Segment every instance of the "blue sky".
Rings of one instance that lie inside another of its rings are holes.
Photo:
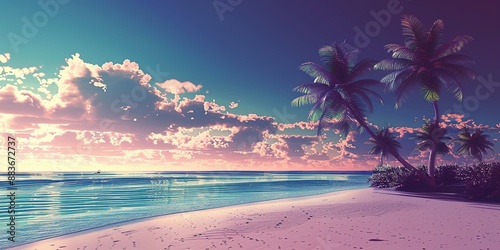
[[[386,26],[379,24],[379,30],[361,50],[360,58],[368,57],[380,60],[389,56],[382,47],[388,43],[402,43],[400,23],[401,14],[414,14],[429,27],[436,18],[445,21],[446,40],[465,33],[476,39],[462,51],[477,61],[472,68],[487,80],[490,74],[494,82],[500,81],[498,73],[500,52],[496,47],[500,40],[495,24],[499,21],[492,0],[479,4],[466,1],[441,1],[437,3],[424,3],[420,1],[352,1],[339,3],[325,0],[311,2],[301,1],[124,1],[54,1],[6,2],[1,10],[0,41],[0,54],[9,53],[10,59],[3,65],[15,68],[37,67],[37,72],[45,72],[44,78],[60,76],[62,67],[68,64],[65,60],[78,53],[83,62],[94,65],[102,65],[107,62],[122,64],[126,59],[136,63],[143,72],[154,76],[150,69],[158,69],[163,73],[151,81],[151,85],[171,79],[203,86],[201,90],[183,93],[180,98],[194,99],[196,95],[203,95],[205,100],[227,107],[225,111],[237,116],[255,114],[260,117],[273,117],[273,122],[290,124],[306,120],[307,108],[292,108],[289,102],[299,94],[292,92],[292,87],[310,80],[308,76],[296,68],[305,61],[319,62],[317,51],[321,46],[337,41],[345,41],[356,46],[356,27],[363,30],[377,19],[370,13],[398,9]],[[394,94],[380,91],[386,104],[375,106],[375,112],[368,117],[370,121],[380,126],[419,127],[423,116],[433,117],[432,107],[417,93],[398,110],[394,110]],[[463,119],[472,118],[476,123],[494,127],[498,122],[498,111],[488,108],[497,106],[500,91],[495,86],[489,97],[479,101],[479,108],[475,108]],[[57,4],[58,8],[45,22],[25,42],[12,47],[12,34],[23,36],[24,18],[35,24],[43,23],[44,3]],[[43,103],[46,97],[36,91],[40,84],[32,75],[27,75],[25,80],[16,88],[40,94]],[[445,94],[440,102],[443,112],[459,103],[449,94]],[[288,135],[314,135],[316,131],[296,128],[278,133]],[[465,96],[474,96],[478,82],[465,80]],[[288,151],[295,147],[288,140],[268,137],[269,145],[281,140]],[[58,95],[60,83],[47,86],[52,95]],[[367,76],[379,79],[388,72],[373,72]],[[91,129],[73,131],[80,138]],[[361,136],[356,149],[365,149]],[[33,131],[16,130],[20,137]],[[239,103],[237,108],[229,109],[230,102]],[[332,135],[330,139],[338,144],[338,136]],[[233,159],[233,154],[227,156],[218,152],[224,158]],[[0,86],[7,86],[9,81],[3,80]],[[225,12],[213,6],[229,8]],[[331,157],[328,164],[336,166]],[[281,115],[286,110],[289,116]],[[173,95],[167,94],[171,100]]]

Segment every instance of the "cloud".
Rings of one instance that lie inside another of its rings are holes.
[[[122,167],[132,164],[145,167],[160,166],[170,169],[210,168],[229,169],[370,169],[377,164],[378,158],[367,153],[370,145],[365,144],[369,133],[358,134],[352,131],[346,138],[340,138],[334,130],[321,137],[314,136],[318,124],[313,122],[277,123],[273,117],[250,113],[244,114],[233,114],[230,110],[238,107],[239,102],[232,102],[226,107],[202,94],[186,97],[180,94],[199,91],[203,87],[187,81],[183,82],[173,79],[153,85],[151,76],[144,72],[138,64],[129,60],[118,63],[109,62],[99,65],[84,61],[78,53],[68,58],[56,77],[49,77],[38,67],[23,67],[15,69],[7,65],[1,67],[0,80],[3,84],[0,88],[0,115],[2,129],[27,142],[23,151],[26,163],[52,165],[56,162],[74,170],[88,165],[105,167],[111,165]],[[409,157],[413,163],[425,163],[428,156],[427,152],[414,152],[415,143],[410,136],[421,129],[417,127],[395,127],[390,130],[395,132],[404,147],[401,153],[404,157]],[[471,119],[466,120],[460,115],[443,115],[443,123],[453,134],[463,125],[486,129],[498,140],[500,124],[493,126],[477,124]],[[444,162],[456,162],[467,158],[450,155],[440,159]],[[18,85],[16,80],[24,80],[26,84]],[[32,85],[37,87],[23,88]]]
[[[230,110],[231,109],[237,108],[239,104],[235,102],[231,102],[229,106]]]
[[[301,129],[302,130],[316,130],[318,126],[318,122],[311,122],[299,121],[301,122],[297,122],[289,124],[283,123],[279,123],[277,127],[279,131],[284,131],[287,129],[292,129],[297,127]]]
[[[29,91],[19,90],[17,86],[8,84],[0,89],[0,112],[7,114],[32,115],[40,116],[47,112],[43,102],[42,98],[38,95]]]
[[[37,74],[38,73],[34,73],[39,69],[36,67],[32,66],[28,67],[16,68],[9,66],[0,66],[0,81],[4,81],[9,82],[15,85],[19,85],[24,83],[26,80],[26,76],[33,75]]]
[[[9,53],[3,53],[5,54],[0,54],[0,63],[7,63],[10,59],[11,58]]]
[[[390,127],[389,130],[389,132],[398,134],[398,138],[402,138],[406,135],[409,134],[413,134],[417,132],[421,132],[422,130],[421,128],[405,127]]]
[[[169,93],[176,94],[181,94],[189,92],[195,92],[199,91],[202,87],[202,85],[196,85],[189,81],[181,82],[175,79],[169,79],[171,80],[167,80],[162,83],[156,83],[156,86],[157,85],[164,90]]]

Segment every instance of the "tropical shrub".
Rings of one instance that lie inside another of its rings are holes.
[[[436,184],[437,185],[441,185],[445,186],[454,185],[461,183],[462,180],[459,178],[459,174],[460,168],[458,165],[442,165],[436,168],[435,176]]]
[[[410,170],[406,168],[399,166],[395,167],[387,165],[378,165],[374,170],[372,174],[369,178],[370,186],[372,187],[385,188],[389,188],[393,187],[399,190],[413,191],[422,190],[427,190],[428,186],[426,181],[422,179],[421,172],[426,173],[426,168],[423,166],[418,167],[418,170]]]
[[[373,171],[371,176],[369,178],[369,182],[371,187],[384,188],[398,187],[401,183],[400,179],[404,176],[402,168],[398,167],[394,167],[387,165],[378,165]]]
[[[421,177],[417,171],[409,171],[408,169],[400,167],[396,167],[385,165],[383,166],[379,165],[373,171],[373,175],[368,179],[372,187],[384,188],[388,188],[392,187],[401,190],[421,191],[428,190],[429,187]],[[436,184],[440,186],[446,186],[459,184],[462,181],[458,174],[459,167],[456,165],[445,165],[437,167],[436,171]],[[419,166],[418,171],[425,173],[427,170],[427,166]]]
[[[426,174],[428,170],[426,166],[420,166],[416,168],[418,169],[417,170],[409,171],[407,169],[405,178],[401,178],[402,182],[400,186],[397,188],[398,190],[409,191],[426,191],[430,190],[429,184],[422,177],[422,173]]]
[[[465,186],[465,192],[468,196],[468,198],[476,200],[491,200],[500,201],[500,163],[481,163],[477,165],[468,166],[461,169],[458,174],[460,179],[464,182]]]

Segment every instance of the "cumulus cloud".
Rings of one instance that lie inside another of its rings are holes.
[[[202,87],[202,84],[196,85],[189,81],[181,82],[175,79],[169,79],[171,80],[167,80],[162,83],[156,83],[159,87],[169,93],[176,94],[181,94],[189,92],[195,92],[199,91]]]
[[[199,91],[203,87],[187,81],[183,82],[173,79],[160,83],[152,84],[152,77],[143,71],[139,64],[126,59],[120,63],[109,62],[99,65],[84,61],[78,53],[68,58],[56,77],[49,77],[38,67],[27,67],[15,68],[8,66],[0,66],[0,114],[2,128],[29,142],[23,152],[27,160],[39,161],[57,159],[66,165],[82,166],[89,162],[93,164],[141,164],[147,161],[159,161],[148,166],[163,166],[165,162],[179,168],[216,166],[224,169],[255,168],[259,167],[273,169],[281,166],[286,169],[298,168],[339,169],[358,168],[369,169],[377,163],[377,158],[367,154],[369,146],[365,144],[369,134],[352,132],[345,138],[341,138],[333,131],[322,137],[313,136],[318,123],[301,121],[290,123],[277,123],[273,117],[254,114],[234,114],[230,111],[238,106],[238,102],[231,102],[227,107],[207,98],[206,94],[197,94],[188,98],[180,95]],[[420,128],[414,127],[395,127],[390,130],[395,132],[405,148],[401,153],[405,156],[411,156],[415,163],[424,162],[427,157],[425,152],[413,152],[415,142],[408,139]],[[465,124],[475,128],[487,128],[499,137],[500,124],[491,127],[476,123],[459,115],[443,115],[443,124],[453,130]],[[37,87],[27,88],[17,84],[17,80],[30,81]],[[443,160],[456,160],[453,155]],[[73,162],[68,159],[82,159]]]
[[[46,111],[42,98],[38,95],[29,91],[23,90],[19,90],[17,86],[8,84],[0,89],[0,112],[7,114],[32,115],[42,116]]]
[[[224,106],[219,105],[214,101],[206,101],[205,95],[197,95],[193,98],[180,98],[178,94],[174,99],[168,99],[161,87],[175,94],[198,91],[202,86],[186,82],[180,82],[174,79],[155,86],[150,85],[151,76],[143,72],[137,63],[126,60],[121,63],[105,63],[101,65],[92,64],[84,61],[78,53],[67,59],[57,78],[46,78],[44,72],[35,72],[35,68],[24,70],[16,70],[8,67],[6,72],[13,77],[21,77],[25,74],[31,74],[41,88],[30,90],[20,90],[16,85],[8,84],[0,88],[0,112],[12,115],[5,126],[18,131],[17,135],[26,137],[32,142],[31,153],[40,153],[40,148],[62,148],[66,145],[70,147],[78,144],[87,148],[86,153],[99,156],[110,155],[125,155],[118,151],[133,152],[139,149],[150,150],[184,150],[192,153],[182,153],[176,152],[156,154],[140,154],[149,159],[183,159],[207,150],[219,151],[226,155],[236,151],[241,147],[248,151],[266,135],[275,131],[273,118],[254,114],[240,115],[228,113]],[[190,134],[194,129],[199,130],[197,135]],[[226,135],[215,135],[222,131],[227,131]],[[19,131],[35,131],[36,133],[23,133]],[[55,84],[55,92],[48,91]],[[127,158],[134,153],[126,153]],[[249,140],[250,136],[258,139]]]

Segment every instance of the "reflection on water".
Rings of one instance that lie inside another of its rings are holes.
[[[24,243],[77,231],[145,217],[224,206],[259,201],[324,193],[334,191],[366,187],[369,173],[344,173],[284,172],[275,173],[257,172],[200,172],[192,173],[171,172],[167,173],[131,173],[123,174],[103,173],[99,174],[89,173],[18,174],[16,198],[16,222],[21,233],[16,238],[16,244]],[[6,216],[0,216],[0,224],[7,224]],[[4,236],[0,241],[0,245],[6,244],[7,240]]]

